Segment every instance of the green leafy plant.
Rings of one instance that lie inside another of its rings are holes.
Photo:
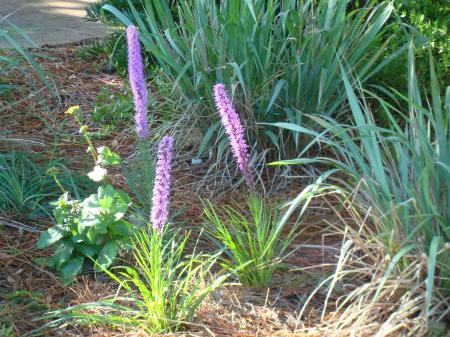
[[[92,171],[88,173],[89,178],[96,182],[101,182],[96,194],[92,194],[83,200],[71,199],[66,191],[54,204],[54,215],[56,224],[41,234],[36,244],[37,249],[42,249],[54,244],[54,255],[47,261],[47,265],[56,268],[65,283],[71,282],[75,276],[81,272],[86,258],[96,261],[98,271],[101,267],[106,268],[112,263],[120,248],[126,248],[131,244],[130,237],[136,228],[124,218],[131,204],[131,199],[124,191],[116,189],[106,182],[107,174],[107,167],[120,164],[120,157],[107,147],[103,146],[95,150],[92,143],[86,125],[80,125],[80,132],[85,138],[88,144],[88,150],[94,158],[96,165]],[[78,116],[80,112],[78,106],[68,109],[68,114],[74,115],[76,120],[80,121]],[[55,181],[59,183],[55,175]]]
[[[64,282],[68,283],[72,281],[74,277],[82,271],[85,258],[96,259],[99,265],[107,267],[112,263],[118,252],[119,248],[126,248],[130,243],[130,236],[134,230],[133,225],[123,218],[131,203],[131,199],[122,191],[114,189],[111,185],[103,185],[98,188],[98,193],[91,195],[83,201],[75,200],[70,200],[67,193],[63,194],[56,203],[52,203],[56,206],[54,212],[56,224],[41,234],[36,246],[39,250],[54,244],[54,255],[47,262],[47,266],[54,267],[59,272]]]
[[[436,75],[440,84],[446,84],[450,78],[449,76],[450,50],[450,45],[448,24],[450,20],[450,13],[446,0],[427,0],[421,1],[401,0],[395,0],[394,5],[399,11],[401,20],[404,24],[409,26],[416,30],[415,34],[425,38],[425,44],[416,51],[416,66],[421,76],[427,81],[431,80],[427,77],[428,59],[428,50],[430,50],[433,56],[437,61],[435,65],[437,70]]]
[[[430,49],[435,60],[436,74],[440,86],[444,87],[449,83],[450,41],[448,37],[448,23],[450,19],[450,13],[446,0],[424,0],[420,1],[408,0],[393,0],[394,11],[392,17],[388,20],[385,36],[394,35],[387,49],[387,55],[400,49],[413,38],[416,46],[415,61],[420,86],[424,86],[425,94],[431,94],[427,90],[430,80],[428,68],[429,64],[428,52]],[[408,80],[407,71],[408,57],[407,53],[402,53],[399,57],[378,72],[369,82],[373,85],[378,85],[380,90],[378,94],[389,101],[389,95],[384,95],[383,88],[392,87],[403,93],[408,90]],[[350,6],[354,9],[365,7],[365,1],[352,1]],[[382,115],[382,111],[375,111],[375,120],[381,125],[381,121],[389,117]],[[378,5],[384,0],[377,0]],[[390,125],[387,120],[384,126]],[[402,107],[407,109],[407,103]],[[383,87],[379,86],[382,82]]]
[[[70,307],[64,310],[51,313],[48,318],[59,318],[50,323],[54,325],[70,319],[82,324],[99,323],[108,324],[118,327],[132,327],[140,329],[152,334],[179,330],[182,326],[192,321],[195,311],[209,294],[226,280],[228,275],[224,274],[211,278],[210,271],[218,256],[198,253],[196,247],[191,255],[185,255],[186,243],[190,235],[183,235],[183,239],[178,239],[181,233],[177,230],[175,233],[166,231],[162,234],[157,230],[151,229],[145,229],[136,234],[133,244],[133,254],[136,267],[127,266],[116,267],[117,273],[102,268],[109,276],[117,282],[122,290],[122,294],[99,302],[82,304]],[[93,314],[91,310],[101,309],[101,313]]]
[[[48,305],[45,302],[41,293],[25,290],[17,290],[7,294],[6,298],[8,305],[13,306],[23,305],[27,307],[31,311],[42,311],[48,309]]]
[[[251,195],[247,198],[247,207],[233,208],[229,206],[219,208],[208,201],[204,201],[204,211],[203,216],[206,223],[206,229],[210,239],[219,249],[224,250],[223,255],[220,260],[224,268],[235,273],[242,284],[254,286],[268,287],[275,271],[283,267],[283,260],[295,251],[289,246],[301,233],[300,227],[301,223],[301,218],[313,197],[325,191],[321,186],[322,177],[314,184],[307,186],[297,198],[289,204],[286,212],[282,213],[278,208],[274,208],[265,200],[261,196]],[[302,206],[294,221],[292,218],[296,209],[301,204]]]
[[[123,125],[131,120],[133,115],[133,103],[131,98],[124,93],[117,92],[113,93],[110,89],[103,87],[96,97],[95,103],[92,109],[91,116],[91,120],[101,127],[102,130],[107,132],[116,129],[119,125]]]
[[[392,10],[390,3],[374,6],[372,1],[363,9],[346,14],[347,1],[290,1],[258,0],[252,1],[230,0],[225,1],[207,0],[176,3],[176,11],[165,1],[147,0],[142,3],[145,11],[135,7],[132,1],[128,1],[129,8],[123,12],[107,3],[102,8],[112,13],[125,25],[133,24],[139,27],[142,42],[147,52],[155,61],[176,88],[184,95],[186,104],[197,107],[194,118],[204,130],[206,143],[210,142],[219,130],[216,115],[211,113],[212,103],[211,88],[218,81],[233,89],[234,99],[246,123],[286,121],[304,123],[304,113],[324,115],[337,114],[345,100],[339,68],[339,61],[342,57],[362,80],[366,80],[391,59],[387,57],[377,66],[378,60],[389,39],[367,53],[376,40]],[[260,148],[277,147],[281,153],[296,152],[299,145],[299,133],[295,132],[280,139],[276,129],[266,126],[251,129],[250,143],[257,141]]]

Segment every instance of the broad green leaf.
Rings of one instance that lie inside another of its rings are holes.
[[[72,281],[74,277],[80,273],[82,269],[84,261],[84,257],[80,256],[77,256],[72,259],[71,259],[65,264],[59,270],[64,283],[69,283]]]
[[[99,198],[97,194],[92,194],[87,198],[80,204],[81,208],[81,216],[78,223],[78,233],[83,234],[86,228],[86,227],[90,227],[95,226],[99,224],[101,220],[101,212],[102,210],[100,206]],[[99,187],[100,192],[101,187]]]
[[[125,220],[121,219],[122,220],[116,221],[110,225],[110,230],[112,234],[112,235],[119,236],[129,237],[133,235],[134,231],[134,226],[129,222]]]
[[[114,216],[115,221],[119,220],[124,216],[132,202],[131,201],[130,197],[123,191],[116,191],[115,195],[115,199],[113,205],[112,205],[110,210],[110,214]]]
[[[98,254],[100,250],[100,247],[96,245],[82,244],[80,244],[75,248],[85,256],[92,258]]]
[[[55,243],[61,239],[66,235],[67,231],[60,225],[56,225],[51,227],[40,235],[38,240],[36,244],[36,248],[41,249],[45,248]]]
[[[103,212],[108,213],[109,213],[111,209],[114,202],[114,196],[112,195],[105,195],[101,198],[99,198],[99,205]]]
[[[92,228],[101,224],[102,217],[93,215],[90,214],[89,217],[82,219],[78,222],[77,230],[80,235],[83,235],[85,232],[87,228]]]
[[[55,247],[54,256],[54,260],[58,269],[60,267],[69,260],[71,256],[74,249],[75,245],[73,241],[69,239],[64,239],[56,243]]]
[[[116,192],[114,188],[109,184],[105,185],[99,186],[97,193],[98,197],[98,199],[101,199],[105,197],[106,196],[114,197],[114,196]]]
[[[101,241],[102,237],[95,229],[94,227],[90,227],[85,233],[85,238],[84,242],[94,245],[98,244],[99,241]]]
[[[98,257],[97,262],[100,266],[96,266],[95,268],[97,271],[101,271],[103,269],[100,267],[106,268],[110,266],[117,254],[118,250],[118,246],[116,241],[115,240],[111,240],[107,242],[106,242],[101,251]]]
[[[54,257],[50,257],[52,258],[48,258],[46,262],[46,266],[51,268],[55,268],[56,265]]]

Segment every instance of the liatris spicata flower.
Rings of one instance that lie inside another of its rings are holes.
[[[244,131],[240,119],[232,102],[227,93],[224,84],[219,83],[214,86],[213,90],[216,106],[221,118],[222,123],[228,136],[232,151],[236,159],[239,168],[243,175],[248,187],[252,189],[254,188],[254,181],[250,165],[248,146],[245,141],[244,136]]]
[[[171,162],[173,154],[173,138],[165,135],[158,145],[156,169],[154,183],[152,201],[152,206],[150,218],[153,228],[157,229],[161,231],[164,224],[168,218],[168,209],[170,189],[170,182]]]
[[[147,95],[147,90],[144,78],[144,67],[140,47],[137,28],[135,26],[129,25],[126,30],[127,35],[128,57],[128,65],[129,79],[135,107],[135,119],[137,134],[141,139],[145,139],[148,135],[147,112],[147,108],[148,100]]]

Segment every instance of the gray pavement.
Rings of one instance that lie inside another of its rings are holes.
[[[79,41],[91,38],[98,38],[106,36],[110,30],[100,23],[92,23],[84,21],[85,13],[85,7],[95,0],[0,0],[0,27],[11,30],[8,21],[19,27],[34,42],[37,47],[48,46],[52,46]],[[20,44],[25,47],[34,47],[31,43],[25,39],[19,38]],[[0,48],[9,47],[4,39],[0,37]]]

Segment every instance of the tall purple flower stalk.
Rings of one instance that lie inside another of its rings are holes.
[[[133,96],[135,111],[135,119],[137,134],[141,139],[145,139],[148,135],[147,109],[148,101],[148,97],[144,76],[144,68],[139,41],[137,28],[135,26],[129,25],[126,30],[127,35],[128,57],[128,66],[129,80]]]
[[[164,136],[158,145],[156,171],[153,190],[152,203],[150,218],[153,228],[157,229],[161,231],[168,218],[168,210],[170,190],[171,161],[173,154],[173,138],[169,136]]]
[[[255,185],[250,164],[248,144],[245,142],[244,135],[244,130],[242,124],[234,106],[233,103],[227,93],[224,84],[219,83],[214,86],[213,90],[216,106],[221,118],[222,123],[228,136],[233,154],[236,159],[239,168],[243,175],[247,185],[249,188],[253,189]]]

